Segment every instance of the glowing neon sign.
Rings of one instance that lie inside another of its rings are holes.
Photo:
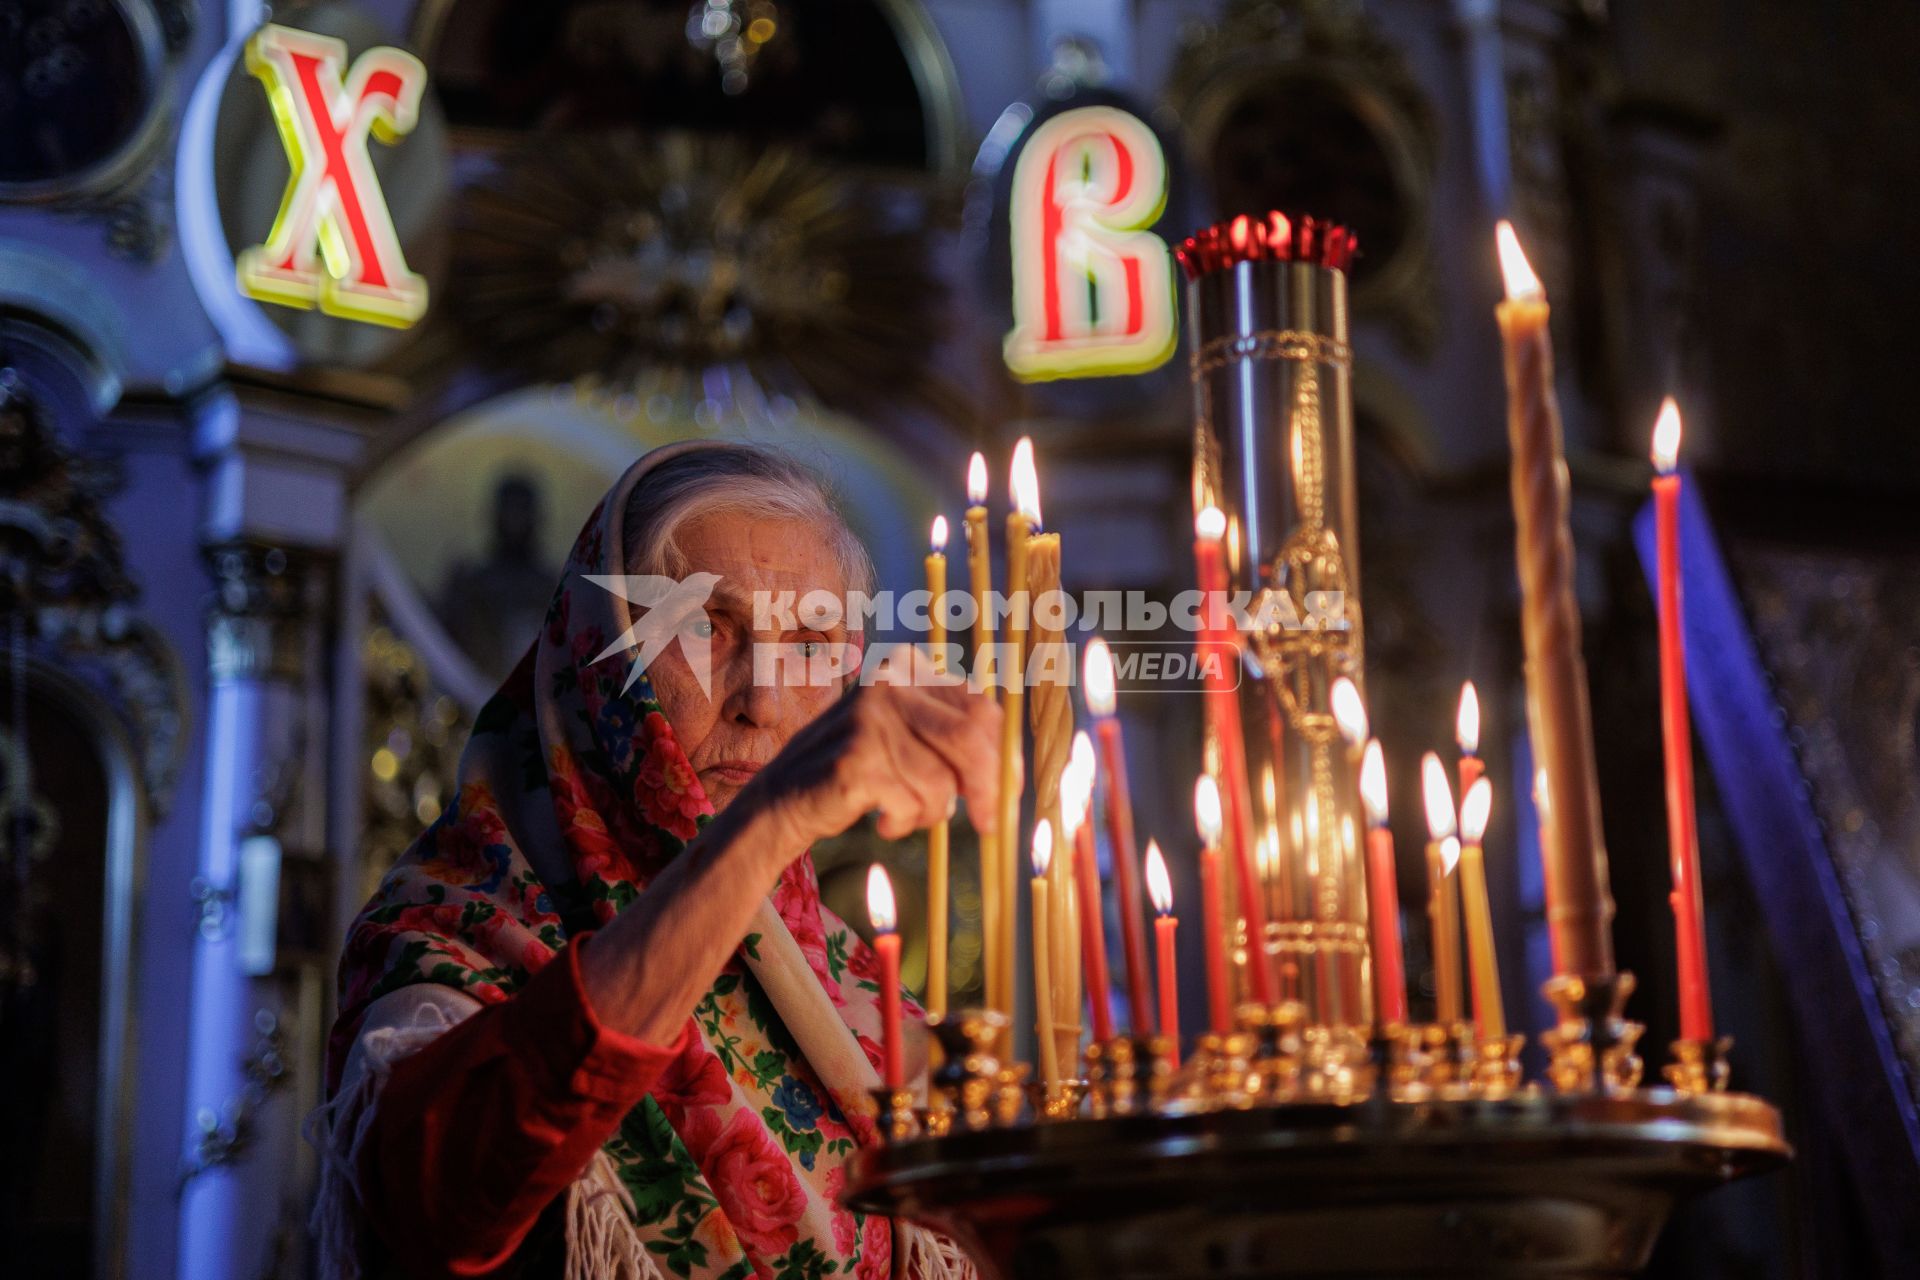
[[[1115,106],[1087,106],[1062,112],[1039,124],[1022,150],[1015,166],[1011,204],[1014,325],[1003,343],[1006,363],[1015,375],[1027,381],[1145,372],[1164,363],[1176,349],[1177,330],[1172,290],[1172,259],[1166,243],[1149,230],[1165,208],[1168,174],[1163,149],[1147,124]]]
[[[269,24],[247,41],[246,68],[263,83],[292,170],[278,214],[265,242],[242,252],[235,262],[240,291],[255,299],[393,327],[411,326],[427,308],[427,282],[408,268],[368,151],[369,134],[392,146],[415,127],[427,72],[415,56],[390,46],[368,49],[348,67],[345,41]]]

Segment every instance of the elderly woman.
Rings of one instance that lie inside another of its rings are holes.
[[[738,445],[680,444],[653,452],[629,470],[584,525],[533,648],[479,716],[460,764],[458,797],[387,876],[346,939],[322,1143],[327,1159],[318,1223],[330,1275],[887,1278],[896,1246],[888,1223],[838,1206],[847,1154],[876,1137],[865,1090],[875,1085],[880,1022],[870,951],[823,905],[808,848],[877,810],[881,835],[895,838],[949,816],[961,796],[974,816],[995,812],[998,711],[992,702],[909,661],[918,680],[856,688],[806,678],[824,647],[859,641],[844,630],[767,629],[797,618],[755,615],[754,594],[868,589],[871,564],[815,479],[778,455]],[[644,643],[646,614],[617,591],[619,575],[662,575],[712,591],[664,647]],[[897,1243],[907,1273],[932,1279],[969,1270],[950,1243],[909,1228]]]

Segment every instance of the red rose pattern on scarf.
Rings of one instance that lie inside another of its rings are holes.
[[[389,873],[350,931],[340,970],[340,1009],[329,1050],[330,1088],[373,999],[414,982],[444,983],[491,1005],[508,999],[568,941],[562,902],[571,901],[598,926],[610,922],[697,833],[712,808],[644,676],[624,691],[629,657],[590,660],[629,625],[624,603],[583,576],[625,571],[605,561],[605,549],[622,545],[615,525],[632,485],[652,462],[642,458],[589,517],[570,558],[540,638],[479,716],[461,761],[458,797]],[[663,1272],[688,1279],[885,1280],[893,1246],[888,1222],[839,1207],[846,1155],[878,1138],[872,1118],[842,1111],[814,1073],[749,970],[736,954],[692,1013],[700,1033],[605,1145],[635,1203],[634,1227]],[[773,890],[774,907],[871,1062],[879,1063],[876,965],[866,945],[822,905],[812,859],[803,856],[788,866]],[[525,853],[536,847],[572,869],[571,885],[543,884]]]

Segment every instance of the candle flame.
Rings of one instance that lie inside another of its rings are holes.
[[[1084,685],[1086,706],[1093,716],[1102,718],[1113,716],[1115,709],[1115,676],[1110,650],[1103,638],[1096,637],[1087,646],[1084,661]]]
[[[1223,511],[1217,506],[1207,505],[1196,514],[1195,523],[1196,535],[1203,540],[1218,541],[1224,537],[1227,529],[1227,520]]]
[[[1245,249],[1249,239],[1250,221],[1247,215],[1243,214],[1235,217],[1230,224],[1230,234],[1232,242],[1235,248],[1241,250]]]
[[[1034,876],[1038,878],[1046,878],[1051,863],[1053,850],[1053,837],[1052,824],[1048,819],[1042,818],[1035,827],[1032,845],[1031,858]]]
[[[1463,682],[1456,721],[1456,742],[1462,754],[1469,756],[1477,755],[1480,743],[1481,727],[1480,707],[1476,689],[1471,679]]]
[[[1536,768],[1533,790],[1533,798],[1540,822],[1545,825],[1550,811],[1550,799],[1547,775],[1545,767]]]
[[[1010,469],[1010,490],[1014,507],[1037,526],[1041,524],[1039,489],[1032,442],[1029,437],[1022,437],[1015,446]]]
[[[1196,826],[1204,844],[1209,847],[1217,846],[1222,828],[1222,811],[1218,784],[1210,773],[1202,773],[1196,780],[1194,792],[1194,807]]]
[[[1492,787],[1489,779],[1483,776],[1470,787],[1462,803],[1460,821],[1460,833],[1464,844],[1481,845],[1489,821],[1492,798]]]
[[[1340,732],[1351,748],[1365,744],[1369,736],[1369,723],[1367,711],[1355,684],[1349,677],[1341,676],[1334,682],[1330,694],[1331,711]]]
[[[1682,431],[1682,422],[1677,403],[1673,397],[1668,396],[1662,402],[1653,432],[1651,452],[1652,461],[1657,471],[1663,475],[1671,474],[1675,470]]]
[[[1461,851],[1460,841],[1455,836],[1448,836],[1441,842],[1440,857],[1443,875],[1449,875],[1453,873],[1460,857]]]
[[[875,863],[870,866],[867,885],[867,903],[871,923],[877,933],[892,933],[898,925],[894,893],[888,873],[882,865]]]
[[[967,491],[970,504],[977,506],[984,504],[987,495],[988,483],[988,475],[986,461],[982,453],[976,451],[971,456],[968,469]]]
[[[1157,915],[1166,916],[1172,912],[1172,888],[1164,858],[1156,840],[1150,839],[1147,848],[1145,866],[1145,876],[1150,898]]]
[[[1422,758],[1423,792],[1430,836],[1437,841],[1455,834],[1457,827],[1454,805],[1446,771],[1437,754],[1428,751]]]
[[[1387,782],[1382,747],[1377,739],[1370,739],[1364,749],[1359,781],[1359,788],[1369,823],[1375,827],[1385,827],[1389,819]]]
[[[1496,226],[1496,242],[1508,300],[1543,300],[1545,296],[1541,282],[1530,266],[1510,222],[1503,219]]]
[[[949,526],[947,518],[943,514],[934,516],[932,524],[930,540],[932,551],[936,554],[944,553],[949,537]]]
[[[1069,760],[1062,770],[1059,791],[1062,809],[1063,836],[1071,842],[1089,813],[1094,789],[1096,768],[1091,741],[1085,730],[1076,733],[1071,746]]]

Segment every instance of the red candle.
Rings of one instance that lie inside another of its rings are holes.
[[[880,962],[880,1005],[883,1029],[884,1085],[889,1091],[904,1088],[904,1057],[901,1022],[902,1005],[899,986],[900,940],[896,930],[897,918],[893,889],[885,869],[877,863],[870,867],[867,889],[867,899],[871,923],[876,932],[874,948]]]
[[[1234,671],[1224,662],[1208,665],[1206,699],[1208,716],[1218,745],[1234,848],[1241,909],[1247,920],[1249,977],[1254,997],[1263,1007],[1274,1004],[1273,980],[1265,945],[1266,923],[1253,842],[1249,787]],[[1205,637],[1215,642],[1214,652],[1225,649],[1237,662],[1237,650],[1227,618],[1225,597],[1228,583],[1222,543],[1228,522],[1218,507],[1204,507],[1196,517],[1195,555],[1199,581],[1205,596]]]
[[[1459,794],[1463,801],[1475,782],[1484,775],[1484,763],[1479,754],[1481,718],[1477,692],[1471,680],[1463,682],[1456,722],[1456,740],[1459,748],[1458,777]]]
[[[1132,815],[1121,726],[1114,715],[1115,695],[1111,657],[1104,640],[1096,638],[1089,644],[1085,661],[1086,701],[1098,735],[1101,765],[1107,781],[1107,821],[1117,891],[1132,1028],[1135,1035],[1152,1036],[1155,1030],[1147,977],[1143,914],[1141,910]]]
[[[1097,866],[1090,810],[1083,810],[1077,820],[1071,816],[1064,819],[1071,827],[1078,911],[1081,927],[1083,979],[1090,1008],[1094,1042],[1102,1044],[1114,1038],[1110,1004],[1109,979],[1104,933],[1101,886]],[[1082,731],[1076,735],[1075,752],[1086,735]]]
[[[1149,840],[1145,871],[1149,895],[1156,914],[1156,950],[1160,1029],[1172,1044],[1171,1054],[1173,1065],[1177,1067],[1179,1062],[1180,1026],[1179,1020],[1176,945],[1177,918],[1172,915],[1172,888],[1163,856],[1156,842]]]
[[[1675,918],[1682,1039],[1709,1041],[1714,1036],[1704,937],[1704,909],[1699,870],[1683,628],[1679,531],[1680,476],[1674,471],[1682,424],[1674,399],[1664,400],[1655,429],[1652,454],[1657,473],[1652,482],[1656,516],[1661,687],[1672,891],[1670,901]]]
[[[1362,759],[1359,787],[1367,820],[1367,887],[1373,953],[1372,976],[1376,1026],[1384,1028],[1409,1022],[1401,936],[1395,848],[1389,822],[1387,783],[1382,752],[1378,740],[1369,740]]]
[[[1195,793],[1196,822],[1201,837],[1200,874],[1203,904],[1203,944],[1207,985],[1210,1030],[1218,1036],[1232,1031],[1231,1005],[1226,969],[1227,950],[1224,917],[1224,904],[1218,843],[1221,829],[1221,810],[1217,784],[1210,775],[1202,774],[1196,782]]]

